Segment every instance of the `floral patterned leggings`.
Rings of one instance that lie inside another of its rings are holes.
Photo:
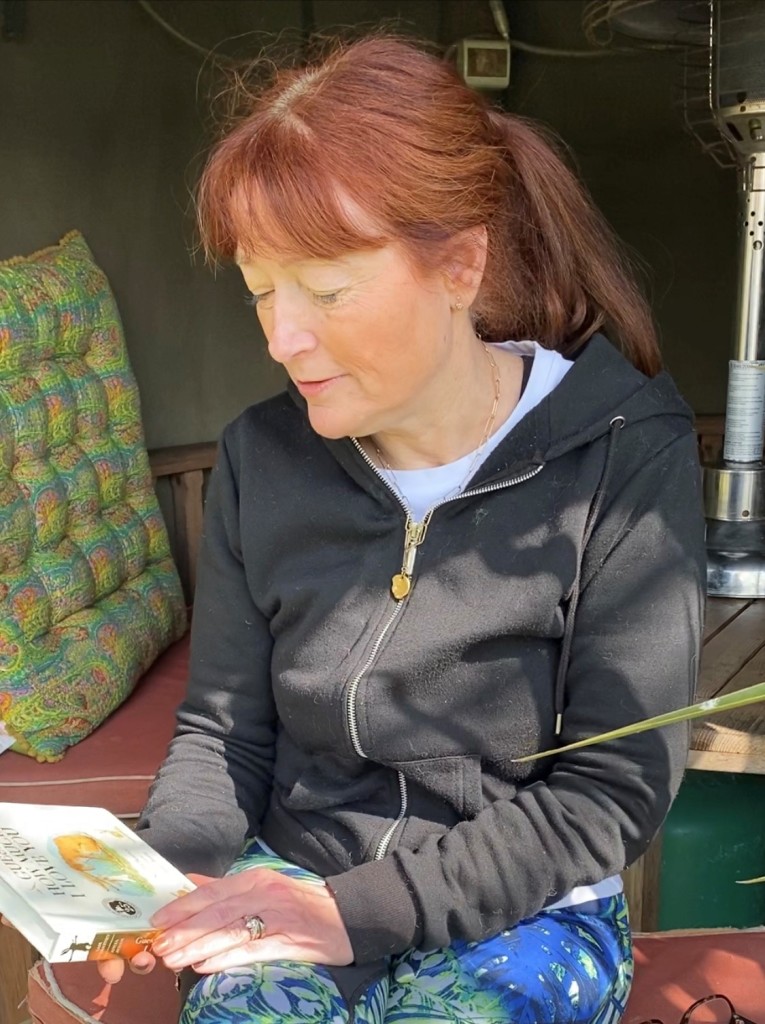
[[[616,1024],[624,1012],[634,971],[627,909],[623,894],[572,907],[543,912],[481,942],[458,941],[447,948],[424,952],[412,950],[390,958],[386,970],[348,1004],[327,967],[284,961],[258,964],[200,978],[189,995],[178,1024],[462,1024]],[[322,882],[316,875],[284,861],[257,839],[250,842],[231,872],[265,866],[301,879]]]

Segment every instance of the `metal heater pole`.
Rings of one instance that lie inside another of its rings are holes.
[[[723,465],[704,467],[704,494],[707,525],[708,566],[708,592],[714,596],[765,597],[765,468],[762,461],[765,426],[765,304],[763,298],[763,275],[765,268],[765,152],[750,152],[743,166],[740,208],[739,283],[734,352],[736,357],[730,361]],[[751,118],[749,122],[750,139],[760,131],[760,118]]]

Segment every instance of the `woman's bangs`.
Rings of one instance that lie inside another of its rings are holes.
[[[355,215],[355,204],[343,200],[342,190],[321,166],[303,167],[296,161],[279,173],[262,174],[255,165],[250,174],[241,179],[230,200],[228,215],[237,253],[268,258],[308,258],[331,259],[346,253],[385,244],[383,233],[373,229],[367,217]]]

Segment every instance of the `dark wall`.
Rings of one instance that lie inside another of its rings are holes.
[[[210,439],[245,405],[280,388],[282,377],[268,362],[252,311],[243,302],[244,286],[234,270],[212,275],[194,255],[189,195],[205,145],[211,84],[201,56],[163,31],[134,0],[28,0],[26,36],[19,43],[0,42],[0,259],[51,244],[72,227],[82,230],[113,285],[124,320],[130,355],[140,385],[148,444],[155,446]],[[674,58],[667,54],[582,61],[515,54],[507,107],[545,120],[563,136],[591,190],[613,224],[646,264],[668,363],[697,412],[722,410],[734,287],[735,179],[702,156],[681,130],[672,103],[677,74]],[[156,0],[152,6],[171,24],[204,47],[242,56],[255,51],[260,33],[377,21],[403,15],[408,29],[442,42],[493,29],[487,2],[479,0]],[[580,0],[506,0],[513,32],[520,38],[565,47],[582,47]]]
[[[122,314],[132,363],[139,382],[148,444],[156,446],[215,438],[223,423],[256,396],[276,389],[279,381],[254,333],[252,311],[243,304],[244,287],[231,271],[216,279],[190,253],[193,237],[188,195],[203,137],[206,103],[195,92],[206,87],[204,76],[198,81],[201,58],[163,32],[133,0],[33,0],[28,5],[27,35],[21,44],[0,43],[0,257],[30,251],[54,241],[72,227],[80,228],[110,279]],[[156,9],[208,47],[248,27],[277,29],[288,19],[299,24],[300,0],[283,0],[279,3],[158,3]]]
[[[681,126],[679,57],[675,52],[655,52],[587,60],[543,57],[515,51],[507,106],[520,113],[541,119],[554,128],[568,146],[594,198],[645,270],[645,278],[659,325],[665,361],[697,413],[720,412],[724,409],[728,359],[732,353],[737,251],[736,234],[736,175],[733,169],[720,169]],[[552,46],[577,49],[589,46],[580,28],[582,3],[565,0],[517,1],[507,4],[515,36]]]

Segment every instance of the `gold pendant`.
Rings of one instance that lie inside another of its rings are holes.
[[[407,596],[411,589],[411,581],[409,577],[402,572],[393,576],[391,582],[391,593],[396,600],[401,600]]]

